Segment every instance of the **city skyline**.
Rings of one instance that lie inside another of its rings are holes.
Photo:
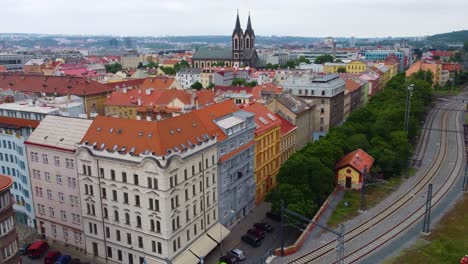
[[[84,35],[151,36],[225,35],[232,30],[238,8],[242,27],[246,27],[247,17],[250,11],[253,25],[258,35],[267,36],[275,35],[282,36],[325,37],[329,36],[367,38],[424,36],[461,30],[468,25],[468,17],[464,16],[463,10],[468,10],[468,2],[460,0],[442,2],[431,0],[420,1],[378,0],[371,2],[363,0],[351,1],[336,0],[312,2],[296,0],[286,2],[261,0],[252,2],[242,0],[235,3],[225,1],[206,1],[201,5],[195,1],[185,0],[149,2],[139,0],[115,3],[109,0],[105,0],[94,3],[88,0],[81,1],[79,6],[65,5],[58,0],[40,1],[27,0],[15,1],[8,0],[3,6],[5,10],[4,14],[0,19],[0,23],[9,25],[8,29],[2,29],[3,33],[27,33]],[[22,23],[10,23],[16,20]]]

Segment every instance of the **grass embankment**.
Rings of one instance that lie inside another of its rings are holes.
[[[435,96],[442,96],[453,95],[457,95],[461,93],[464,89],[463,86],[457,85],[456,84],[453,88],[453,89],[450,87],[444,88],[440,88],[435,90],[434,93]]]
[[[408,249],[403,251],[400,255],[385,261],[385,264],[398,264],[402,263],[409,264],[432,263],[460,263],[460,259],[466,254],[468,254],[468,198],[466,193],[456,204],[439,222],[434,228],[430,236],[418,239],[416,243]]]
[[[358,210],[360,210],[361,202],[361,193],[357,191],[350,190],[345,192],[343,199],[339,203],[327,222],[327,225],[333,228],[337,227],[339,224],[351,219],[359,214]],[[394,177],[384,183],[376,185],[371,185],[367,187],[365,192],[366,208],[370,208],[374,206],[380,202],[385,198],[401,184],[402,178],[401,176],[399,177]],[[412,167],[409,175],[414,175],[415,171]],[[345,202],[348,202],[348,206],[345,206]]]

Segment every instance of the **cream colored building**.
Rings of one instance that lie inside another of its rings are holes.
[[[76,155],[86,240],[86,252],[110,263],[143,263],[144,259],[149,264],[166,262],[165,258],[175,264],[194,264],[199,262],[199,257],[207,255],[230,232],[218,222],[218,209],[217,156],[216,137],[209,136],[201,120],[191,113],[157,122],[101,117],[96,118],[76,151]]]
[[[79,143],[91,124],[92,120],[47,115],[29,137],[25,144],[28,157],[43,157],[42,163],[32,160],[29,164],[30,178],[36,216],[36,223],[38,233],[50,240],[81,250],[85,247],[80,196],[76,166],[74,154],[75,150],[75,144]]]

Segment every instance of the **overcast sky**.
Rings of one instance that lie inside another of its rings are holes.
[[[195,35],[231,35],[234,26],[236,10],[239,9],[242,26],[245,30],[249,10],[256,35],[314,36],[318,37],[335,36],[377,37],[396,36],[421,36],[464,29],[468,29],[468,0],[254,0],[103,0],[0,0],[1,11],[0,20],[0,32],[82,34],[104,34],[128,36]]]

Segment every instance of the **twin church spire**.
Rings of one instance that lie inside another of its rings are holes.
[[[250,13],[249,13],[247,25],[245,32],[241,28],[239,16],[239,12],[237,12],[235,27],[232,36],[232,48],[234,56],[234,59],[240,59],[242,56],[245,50],[253,50],[255,45],[255,35],[252,26],[251,22]]]

